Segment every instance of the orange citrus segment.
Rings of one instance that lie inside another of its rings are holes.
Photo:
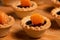
[[[30,0],[21,0],[21,6],[31,6]]]
[[[7,23],[8,19],[8,17],[4,12],[0,11],[0,24],[3,24]]]
[[[33,16],[32,14],[30,18],[32,22],[32,24],[36,24],[35,25],[40,23],[44,23],[44,20],[42,16],[38,14],[33,14]]]

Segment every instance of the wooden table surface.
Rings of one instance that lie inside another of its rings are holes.
[[[9,34],[5,37],[4,38],[0,38],[0,40],[60,40],[60,28],[54,19],[53,19],[53,17],[51,16],[51,13],[47,11],[45,11],[46,8],[51,7],[53,6],[52,3],[50,2],[50,0],[48,0],[46,3],[45,1],[42,1],[43,3],[41,4],[40,5],[38,4],[39,5],[38,8],[34,11],[34,14],[36,12],[40,13],[41,15],[43,15],[47,17],[51,20],[51,23],[52,23],[51,27],[45,33],[44,35],[42,35],[42,37],[39,38],[39,39],[30,38],[29,36],[27,36],[20,25],[20,19],[15,15],[15,13],[11,13],[11,12],[14,12],[13,9],[11,7],[7,7],[7,6],[0,6],[0,10],[1,10],[14,17],[16,21],[16,23],[12,27]],[[48,3],[49,2],[49,3]],[[43,4],[43,5],[42,5]]]

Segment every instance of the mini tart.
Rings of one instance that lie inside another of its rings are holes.
[[[42,36],[40,35],[44,35],[43,34],[51,25],[51,23],[49,19],[43,16],[42,17],[46,20],[46,24],[43,24],[45,25],[38,27],[37,25],[36,27],[30,26],[25,23],[30,20],[31,20],[30,17],[31,16],[28,16],[24,18],[21,20],[21,25],[23,29],[26,33],[28,35],[33,38],[40,38]]]
[[[60,0],[51,0],[53,3],[59,6],[60,6]]]
[[[52,10],[51,13],[54,18],[60,27],[60,8],[56,8]]]
[[[15,22],[13,17],[9,16],[8,15],[9,19],[9,20],[7,24],[0,24],[0,37],[3,37],[7,35],[8,33],[9,35],[10,29]]]
[[[13,5],[12,7],[15,11],[17,16],[20,18],[22,18],[26,16],[31,14],[31,12],[32,12],[37,8],[37,4],[33,1],[31,1],[31,4],[33,4],[29,7],[24,8],[26,7],[17,7],[21,4],[20,3],[16,5]]]
[[[60,19],[60,8],[56,8],[51,11],[52,16],[56,17],[54,18]]]

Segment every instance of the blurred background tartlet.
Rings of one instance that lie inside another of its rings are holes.
[[[2,11],[0,11],[0,37],[3,37],[9,34],[10,33],[10,29],[15,22],[14,18],[11,16],[9,16]]]
[[[51,11],[51,13],[54,18],[55,21],[56,19],[56,21],[60,27],[60,7],[58,8],[56,8]]]
[[[36,10],[37,6],[37,5],[34,1],[30,1],[26,0],[28,1],[23,0],[19,0],[21,1],[16,5],[13,5],[12,7],[14,10],[16,14],[19,18],[22,18],[26,16],[31,15],[34,10]]]
[[[51,0],[54,5],[58,7],[60,6],[60,0]]]

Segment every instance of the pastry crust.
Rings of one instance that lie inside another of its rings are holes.
[[[58,24],[60,27],[60,15],[59,15],[56,13],[60,11],[60,8],[56,8],[52,10],[51,13],[54,18],[54,21],[55,19]]]
[[[27,26],[26,23],[28,20],[32,20],[30,18],[30,16],[26,16],[28,17],[23,18],[21,22],[21,26],[22,26],[24,31],[31,37],[35,38],[39,38],[42,34],[43,36],[43,34],[51,25],[51,23],[49,19],[43,16],[42,17],[46,20],[46,24],[42,26],[38,27],[38,26],[35,27],[31,26],[31,28],[28,24]]]
[[[52,10],[51,13],[53,17],[54,15],[54,18],[60,19],[60,15],[59,15],[56,13],[60,11],[60,8],[56,8]]]
[[[9,19],[10,19],[8,23],[3,25],[1,23],[0,26],[0,37],[3,37],[7,35],[8,33],[9,35],[10,29],[15,22],[14,18],[10,16],[9,15]]]
[[[51,0],[53,3],[59,6],[60,6],[60,4],[59,0]]]

